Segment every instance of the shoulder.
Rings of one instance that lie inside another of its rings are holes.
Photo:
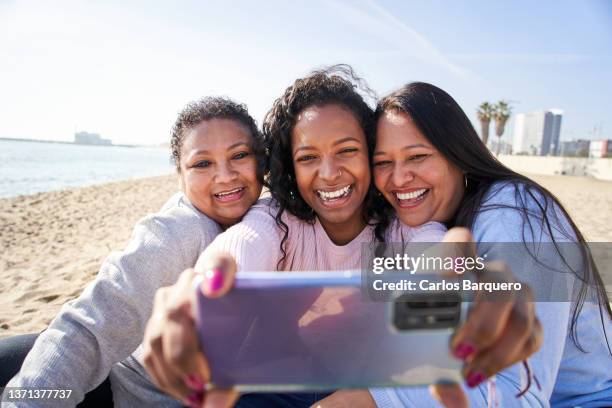
[[[396,217],[394,217],[388,227],[386,233],[386,239],[390,242],[440,242],[447,230],[445,226],[439,222],[431,221],[421,225],[413,227],[407,225],[403,223]]]
[[[204,239],[207,241],[211,240],[222,230],[217,223],[201,212],[194,207],[183,193],[176,193],[162,206],[161,210],[156,213],[147,215],[138,222],[135,228],[135,233],[139,232],[152,234],[164,243],[168,241],[180,238],[182,240],[199,240]]]
[[[271,197],[265,197],[259,199],[249,210],[243,219],[243,222],[251,223],[262,223],[266,225],[277,224],[276,220],[280,211],[280,207],[277,201]],[[309,224],[285,210],[282,213],[280,217],[280,221],[287,226],[288,229],[295,228]]]
[[[221,252],[228,253],[233,256],[240,271],[249,270],[272,270],[276,265],[276,260],[279,247],[278,243],[281,239],[281,234],[275,219],[278,210],[274,203],[268,198],[262,198],[254,204],[240,222],[230,227],[217,236],[211,244],[200,255],[196,265],[196,269],[200,268],[213,254]]]
[[[549,204],[553,203],[552,197],[543,193],[532,187],[520,181],[500,181],[492,184],[484,196],[481,206],[507,205],[512,206],[525,205],[531,209],[537,208],[541,205]]]
[[[263,197],[258,200],[248,211],[242,219],[241,223],[260,223],[258,222],[267,223],[274,222],[279,210],[279,208],[275,200],[270,197]]]
[[[508,242],[549,240],[553,238],[560,241],[575,241],[575,236],[568,217],[550,194],[533,186],[517,181],[504,181],[493,183],[485,194],[476,214],[473,226],[474,237],[478,241],[490,239],[497,241],[502,238]]]
[[[543,189],[520,181],[502,181],[493,183],[485,194],[481,203],[478,213],[490,210],[499,209],[511,209],[520,211],[527,210],[532,216],[541,217],[554,215],[558,217],[562,212],[559,206],[552,195]]]
[[[259,199],[247,212],[240,222],[236,223],[220,234],[215,241],[217,246],[221,242],[254,242],[263,239],[271,239],[275,237],[279,229],[276,222],[276,217],[278,213],[278,207],[272,198],[267,197]]]
[[[279,206],[277,202],[271,197],[267,196],[268,197],[262,197],[257,200],[251,207],[247,213],[247,215],[252,214],[264,214],[269,217],[274,217],[279,210]]]

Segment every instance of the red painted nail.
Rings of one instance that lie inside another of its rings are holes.
[[[204,383],[201,379],[197,374],[190,374],[185,377],[184,381],[186,385],[190,388],[195,391],[202,391],[204,387]]]
[[[475,352],[475,348],[471,343],[467,342],[463,342],[459,344],[458,344],[454,350],[453,351],[454,356],[460,359],[464,360],[470,356]]]
[[[467,377],[466,380],[467,385],[471,388],[473,388],[477,386],[481,383],[486,379],[484,375],[477,371],[475,372],[470,372]]]
[[[211,270],[206,271],[205,276],[205,280],[209,293],[213,293],[217,291],[223,287],[224,279],[222,270],[220,268],[216,268]]]
[[[200,407],[203,402],[204,393],[200,391],[201,392],[195,392],[190,394],[187,398],[188,405],[191,407]]]

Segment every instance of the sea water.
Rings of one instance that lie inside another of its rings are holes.
[[[127,147],[113,146],[95,146],[68,144],[0,140],[0,197],[8,197],[62,189],[71,187],[84,186],[113,181],[170,174],[174,171],[170,161],[170,153],[168,148]]]

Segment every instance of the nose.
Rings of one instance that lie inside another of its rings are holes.
[[[332,182],[339,178],[341,174],[340,168],[335,162],[333,158],[324,158],[319,169],[319,177],[323,180],[327,182]]]
[[[218,164],[215,175],[215,181],[222,184],[231,182],[236,179],[238,174],[229,162],[222,162]]]
[[[399,165],[394,167],[392,177],[392,182],[395,187],[401,187],[412,181],[415,178],[413,173],[407,166]]]

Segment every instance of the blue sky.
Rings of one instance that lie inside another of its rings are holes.
[[[481,101],[513,100],[515,113],[547,108],[563,109],[562,139],[600,137],[591,133],[594,126],[602,127],[601,137],[612,137],[612,2],[602,0],[525,2],[457,1],[351,1],[311,0],[307,2],[268,1],[262,2],[238,1],[228,4],[198,1],[157,2],[83,1],[58,0],[54,2],[0,0],[0,137],[71,140],[75,130],[98,132],[117,143],[158,144],[166,141],[176,114],[186,102],[208,94],[223,94],[246,103],[259,122],[271,104],[294,79],[317,67],[340,62],[350,63],[380,95],[413,80],[432,82],[450,92],[475,122],[475,109]],[[512,135],[511,122],[504,138]]]

